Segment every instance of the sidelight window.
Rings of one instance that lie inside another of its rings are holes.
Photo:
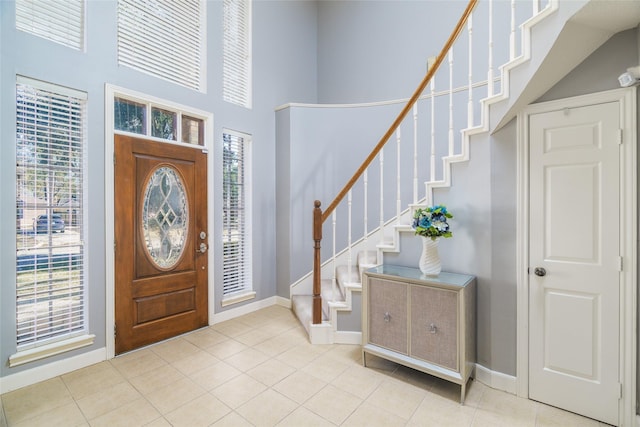
[[[250,231],[251,218],[250,211],[250,135],[229,131],[224,131],[223,136],[223,280],[223,305],[239,302],[256,296],[252,286]]]
[[[87,298],[85,252],[85,205],[86,93],[19,77],[16,86],[16,327],[18,351],[24,350],[83,334],[87,329]]]

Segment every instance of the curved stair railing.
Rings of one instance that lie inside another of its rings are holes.
[[[429,68],[426,74],[411,97],[388,129],[362,164],[343,188],[325,210],[321,210],[321,203],[318,199],[314,202],[313,219],[314,258],[313,269],[312,324],[318,324],[322,323],[321,272],[321,247],[323,224],[332,214],[346,195],[350,197],[350,192],[354,185],[363,175],[374,159],[378,156],[393,134],[397,131],[399,126],[413,108],[419,98],[447,56],[452,61],[451,48],[469,20],[478,0],[470,0],[465,10],[443,48]],[[453,126],[451,125],[449,131],[449,155],[453,156]],[[400,203],[398,200],[397,213],[400,217]],[[473,83],[469,84],[469,92],[471,97]],[[435,154],[431,153],[432,163],[434,162]],[[381,214],[381,226],[385,225]],[[473,108],[471,99],[468,108]],[[451,96],[453,96],[453,90],[451,90]]]
[[[498,112],[497,120],[501,120],[505,100],[510,99],[510,76],[520,65],[528,62],[532,53],[531,31],[539,23],[559,9],[558,0],[501,1],[485,0],[470,3],[447,44],[433,63],[412,98],[381,103],[361,104],[360,111],[372,111],[373,117],[379,117],[378,108],[393,105],[404,108],[365,161],[326,210],[322,211],[320,201],[315,201],[313,215],[314,269],[291,285],[291,305],[313,343],[340,342],[354,342],[357,338],[351,331],[338,328],[338,312],[342,313],[346,322],[352,322],[352,294],[361,290],[361,271],[382,262],[383,253],[400,252],[400,234],[411,231],[411,216],[416,207],[433,204],[434,189],[451,187],[452,165],[469,160],[470,139],[473,135],[486,133],[494,121],[491,115]],[[320,254],[323,227],[333,227],[326,237],[331,238],[332,254],[324,248]],[[342,108],[338,106],[300,105],[294,108]],[[348,124],[338,121],[332,132],[349,129]],[[401,131],[407,141],[413,136],[413,147],[405,143]],[[376,157],[380,167],[370,167]],[[394,135],[397,144],[387,144]],[[426,192],[418,195],[421,184]],[[379,198],[368,195],[377,191]],[[359,221],[352,226],[352,216]]]

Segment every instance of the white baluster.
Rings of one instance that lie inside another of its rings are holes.
[[[416,204],[418,200],[418,137],[418,117],[417,100],[413,107],[413,119],[414,127],[413,125],[414,139],[414,156],[413,163],[414,167],[413,174],[413,203]]]
[[[435,135],[435,75],[430,84],[431,108],[431,136],[430,159],[430,181],[435,181],[435,144],[436,140]]]
[[[363,220],[364,234],[363,238],[364,242],[365,251],[368,247],[367,243],[368,239],[368,168],[364,170],[363,177],[364,205],[363,210],[364,216]]]
[[[488,34],[489,38],[488,45],[488,55],[489,53],[488,62],[487,89],[487,96],[490,97],[494,94],[494,84],[493,77],[494,72],[493,65],[493,0],[489,0],[489,23]]]
[[[398,224],[400,224],[401,202],[401,140],[401,130],[399,126],[396,131],[397,165],[397,180],[396,189],[397,193],[396,200],[396,220]]]
[[[382,149],[379,155],[380,177],[380,218],[379,222],[380,236],[380,244],[384,244],[384,149]]]
[[[515,0],[511,0],[511,15],[510,38],[510,60],[513,60],[515,57],[516,31],[515,16],[515,12],[516,4]]]
[[[473,125],[474,108],[473,103],[473,65],[472,50],[473,23],[472,19],[474,14],[470,14],[468,18],[467,24],[468,28],[468,107],[467,112],[468,118],[467,123],[467,127],[472,127]]]
[[[333,274],[332,279],[332,301],[336,300],[337,291],[336,270],[336,226],[337,222],[336,211],[335,209],[332,213],[332,238],[333,244],[332,251],[333,249],[332,266],[332,270]]]
[[[349,282],[351,282],[352,257],[352,190],[349,190],[348,193],[348,272],[347,277]]]
[[[449,127],[448,138],[449,148],[448,155],[452,157],[454,150],[454,128],[453,105],[453,46],[449,52]]]

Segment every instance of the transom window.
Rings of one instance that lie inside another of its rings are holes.
[[[180,142],[198,145],[204,145],[204,120],[184,113],[180,110],[158,105],[151,102],[134,100],[121,97],[116,97],[114,101],[114,126],[116,130],[149,136],[170,141],[177,141],[180,134]]]

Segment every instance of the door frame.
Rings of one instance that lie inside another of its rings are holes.
[[[517,336],[516,385],[517,395],[529,399],[529,276],[528,272],[529,242],[529,116],[534,114],[608,102],[619,102],[622,133],[620,160],[620,194],[621,200],[620,221],[620,248],[624,266],[621,276],[620,301],[620,360],[619,381],[622,385],[622,397],[619,402],[619,425],[631,426],[635,425],[636,393],[637,299],[638,295],[637,270],[638,259],[637,246],[638,229],[637,224],[637,170],[637,142],[636,87],[630,87],[535,104],[531,104],[518,114],[517,121],[517,281]]]
[[[209,235],[208,282],[208,323],[212,325],[215,313],[214,292],[214,278],[215,234],[212,234],[214,222],[214,164],[214,154],[213,113],[208,112],[169,101],[135,91],[109,84],[105,84],[105,178],[105,318],[106,356],[107,360],[115,357],[115,336],[114,332],[115,318],[115,263],[114,244],[115,240],[114,223],[115,218],[114,205],[115,200],[114,195],[114,137],[116,133],[114,129],[114,98],[119,95],[126,98],[182,111],[204,120],[204,146],[199,148],[208,151],[207,162],[207,204],[208,208],[207,219]],[[147,135],[131,134],[135,136],[168,144],[172,144],[199,149],[191,144],[164,140]]]

